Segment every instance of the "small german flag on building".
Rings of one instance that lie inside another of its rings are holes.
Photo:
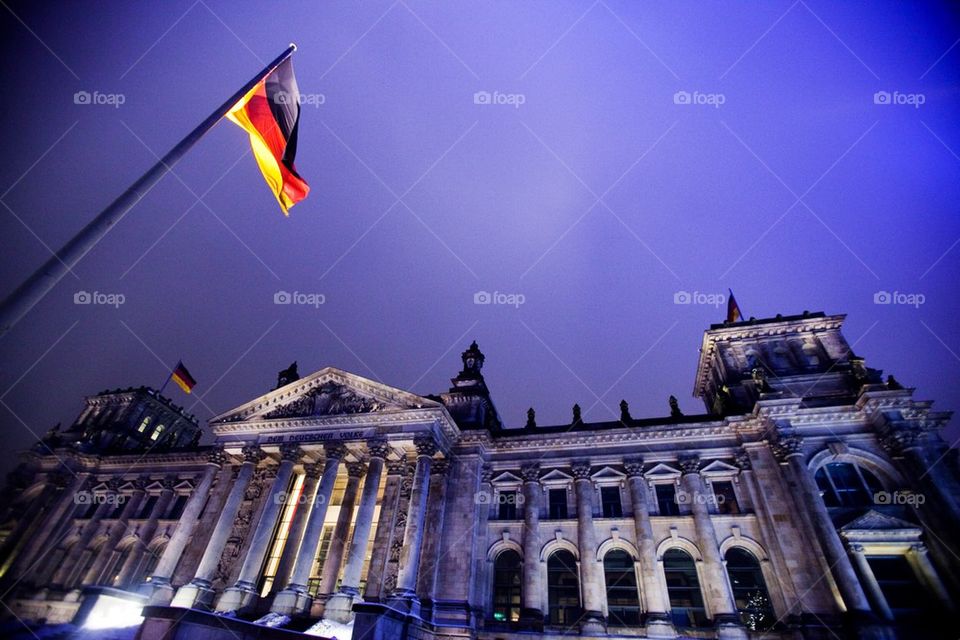
[[[287,58],[268,75],[251,89],[227,114],[227,118],[249,133],[252,150],[265,179],[278,201],[285,215],[289,213],[289,208],[306,197],[310,188],[298,174],[294,166],[297,144],[300,109],[300,96],[293,70],[291,59]]]
[[[171,373],[171,378],[185,393],[190,394],[193,388],[197,383],[183,364],[182,361],[178,361],[177,365]]]

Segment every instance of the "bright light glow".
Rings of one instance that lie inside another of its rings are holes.
[[[101,594],[97,596],[97,600],[82,626],[87,629],[104,629],[128,627],[139,625],[143,621],[142,612],[143,604],[133,601]]]

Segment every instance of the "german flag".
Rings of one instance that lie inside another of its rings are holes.
[[[739,306],[733,294],[731,289],[728,289],[729,295],[728,299],[726,323],[732,323],[744,320]]]
[[[192,389],[197,383],[183,364],[182,361],[178,361],[177,365],[171,373],[171,378],[185,393],[190,394]]]
[[[278,201],[285,215],[289,213],[289,208],[306,197],[310,186],[297,174],[294,164],[297,146],[300,105],[300,97],[291,61],[289,57],[245,95],[227,114],[227,118],[249,133],[252,150],[265,179]]]

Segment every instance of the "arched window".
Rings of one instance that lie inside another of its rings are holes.
[[[681,549],[670,549],[663,554],[663,566],[671,609],[671,616],[675,625],[681,627],[691,627],[704,626],[708,622],[695,564],[690,555]]]
[[[816,471],[815,478],[827,507],[870,507],[874,505],[874,495],[884,489],[876,477],[868,470],[853,464],[844,462],[826,464]]]
[[[158,565],[166,546],[166,540],[147,549],[147,551],[141,559],[141,565],[138,570],[138,574],[132,582],[134,584],[145,582],[153,575]]]
[[[507,550],[498,554],[494,562],[493,601],[493,618],[498,621],[505,622],[517,622],[520,616],[521,600],[521,559],[518,553],[512,550]]]
[[[639,596],[633,559],[628,553],[620,549],[614,549],[607,553],[603,560],[608,608],[609,624],[616,626],[638,626],[640,622]]]
[[[725,555],[726,565],[736,604],[741,620],[746,627],[753,631],[766,631],[773,625],[776,619],[762,572],[757,557],[742,548],[730,548]]]
[[[549,624],[569,626],[579,620],[581,613],[579,594],[579,581],[576,560],[572,553],[566,550],[559,550],[550,556],[547,563],[548,577],[548,592]]]

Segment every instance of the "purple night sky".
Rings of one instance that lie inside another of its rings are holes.
[[[285,219],[260,175],[243,131],[223,121],[0,343],[0,408],[8,452],[0,467],[54,424],[75,419],[83,396],[108,388],[160,384],[181,357],[199,383],[189,398],[171,384],[166,393],[205,420],[273,388],[277,371],[297,359],[302,375],[330,365],[421,394],[443,392],[460,367],[459,354],[475,338],[487,357],[484,373],[505,423],[520,427],[531,404],[540,424],[567,423],[576,401],[589,421],[615,418],[622,397],[635,417],[666,415],[670,393],[688,414],[704,411],[691,392],[702,330],[724,318],[724,306],[673,303],[677,291],[721,294],[731,287],[747,317],[817,311],[849,314],[844,333],[858,353],[943,409],[960,409],[960,218],[960,22],[948,3],[835,3],[816,0],[711,3],[557,2],[219,2],[4,2],[1,110],[6,148],[0,171],[0,268],[5,296],[210,112],[293,40],[302,107],[297,167],[313,190]],[[122,293],[122,306],[74,305],[75,292]],[[322,306],[274,305],[277,291],[323,294]],[[478,291],[522,295],[523,305],[474,304]],[[880,290],[923,304],[874,304]],[[75,104],[79,91],[121,104]],[[495,104],[474,101],[485,90]]]

